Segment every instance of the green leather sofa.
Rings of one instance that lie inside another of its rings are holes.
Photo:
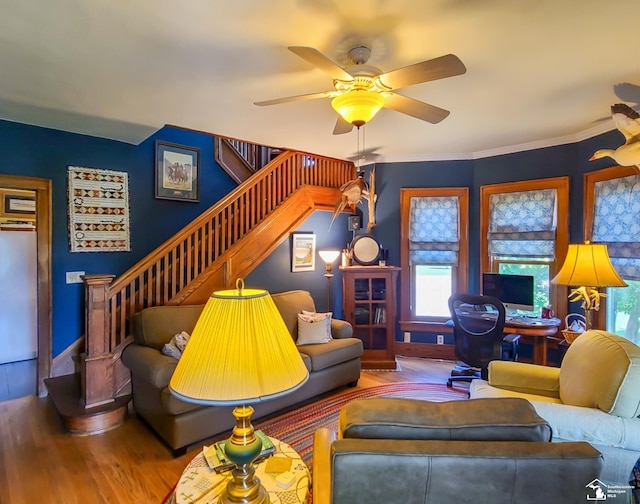
[[[338,433],[319,428],[314,435],[313,486],[313,504],[449,504],[584,504],[602,469],[602,455],[586,442],[552,443],[550,427],[525,399],[484,399],[453,401],[441,403],[392,398],[354,400],[342,409]]]

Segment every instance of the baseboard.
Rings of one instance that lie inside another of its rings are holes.
[[[52,360],[51,373],[51,377],[55,377],[67,375],[75,373],[75,367],[74,358],[80,355],[84,350],[84,337],[80,337],[60,354]]]
[[[408,343],[396,341],[394,345],[396,355],[411,357],[416,357],[449,360],[456,360],[454,345],[441,345],[425,343]]]

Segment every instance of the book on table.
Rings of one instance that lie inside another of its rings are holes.
[[[220,469],[231,468],[234,464],[227,458],[224,447],[228,439],[214,443],[211,447],[206,448],[202,451],[210,468],[214,469]],[[276,449],[272,441],[260,429],[253,432],[262,442],[262,449],[256,460],[257,461],[263,460],[272,454],[275,453]]]

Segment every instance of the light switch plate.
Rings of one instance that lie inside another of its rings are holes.
[[[75,271],[71,272],[66,272],[66,284],[81,283],[83,282],[81,276],[85,275],[85,271]]]

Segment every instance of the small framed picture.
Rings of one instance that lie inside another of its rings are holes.
[[[4,197],[4,212],[7,214],[19,214],[33,217],[36,212],[36,197],[6,194]]]
[[[200,149],[191,147],[168,143],[156,140],[155,147],[155,198],[193,202],[199,202],[199,181]]]
[[[293,233],[292,248],[292,272],[315,271],[315,262],[316,236],[312,233]]]

